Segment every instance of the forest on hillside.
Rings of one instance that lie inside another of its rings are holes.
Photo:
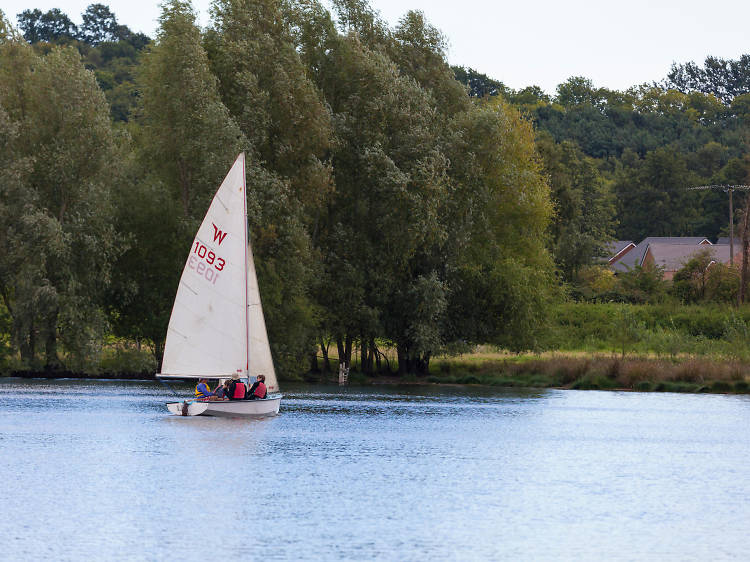
[[[0,214],[3,238],[0,267],[4,369],[100,370],[103,348],[116,346],[129,369],[141,368],[126,344],[149,350],[159,360],[176,287],[192,238],[212,196],[238,152],[246,151],[249,222],[274,359],[283,375],[302,372],[334,346],[337,356],[349,362],[356,347],[364,372],[391,368],[383,348],[396,348],[399,373],[426,373],[431,356],[488,343],[512,350],[543,348],[551,305],[586,280],[611,239],[697,235],[713,238],[727,233],[726,195],[720,191],[687,191],[691,185],[749,182],[750,55],[736,61],[708,58],[702,67],[692,62],[673,66],[661,84],[640,85],[623,92],[597,88],[585,77],[570,77],[551,97],[535,86],[516,91],[471,69],[448,66],[443,35],[420,12],[410,11],[391,29],[364,0],[334,0],[332,14],[316,0],[216,0],[208,28],[199,28],[189,1],[165,2],[155,38],[132,32],[103,4],[91,4],[78,27],[61,11],[25,10],[12,25],[7,13],[0,24]]]

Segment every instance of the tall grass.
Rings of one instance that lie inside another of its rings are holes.
[[[622,356],[650,354],[674,360],[681,356],[711,357],[743,360],[750,357],[750,305],[739,309],[720,305],[683,306],[674,304],[652,305],[565,303],[552,309],[552,326],[547,344],[547,348],[564,351],[611,352]]]

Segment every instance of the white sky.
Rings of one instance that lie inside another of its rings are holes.
[[[673,62],[703,61],[707,55],[736,59],[744,53],[750,53],[750,0],[727,0],[714,3],[703,0],[632,0],[624,2],[577,0],[545,0],[504,2],[488,0],[371,0],[371,5],[393,26],[408,9],[422,10],[432,24],[442,30],[450,44],[449,63],[472,67],[516,89],[535,84],[552,94],[556,86],[571,76],[584,76],[591,79],[596,86],[622,90],[634,85],[660,80],[666,76]],[[86,6],[97,1],[109,5],[119,22],[154,37],[159,9],[157,0],[0,0],[0,7],[15,24],[15,14],[35,7],[43,11],[57,6],[77,23]],[[203,25],[207,24],[209,0],[192,0]]]

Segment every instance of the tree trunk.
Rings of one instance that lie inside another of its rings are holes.
[[[368,352],[367,362],[368,368],[368,373],[374,373],[374,359],[376,354],[376,350],[375,343],[374,339],[371,339],[369,343]]]
[[[321,338],[320,346],[323,357],[323,372],[329,373],[332,371],[329,358],[328,351],[328,346],[324,344],[324,342]]]
[[[417,366],[417,370],[420,375],[429,375],[429,366],[431,355],[429,352],[424,354],[423,358],[419,358]]]
[[[36,351],[35,347],[36,343],[35,338],[35,330],[33,320],[28,326],[24,326],[22,321],[15,318],[16,330],[21,358],[23,364],[27,369],[35,369],[35,359]]]
[[[346,356],[344,344],[343,340],[341,336],[337,336],[336,341],[339,360],[339,365],[343,364],[346,365]]]
[[[407,361],[408,363],[407,355],[406,351],[401,344],[397,344],[398,366],[398,374],[402,376],[408,372],[408,368]]]
[[[165,343],[163,339],[153,339],[153,351],[155,358],[157,362],[157,369],[160,373],[162,369],[163,356],[164,352],[164,343]]]
[[[318,350],[314,351],[310,354],[310,372],[316,373],[321,371],[320,370],[318,364],[317,351]]]
[[[371,343],[371,347],[373,351],[375,362],[375,367],[378,373],[379,372],[380,372],[382,368],[381,361],[381,355],[375,344],[374,339]]]
[[[344,359],[347,367],[351,368],[352,347],[352,343],[353,343],[351,335],[347,335],[345,339]]]
[[[363,335],[361,338],[360,357],[360,371],[363,373],[367,373],[368,371],[367,361],[368,347],[369,349],[368,342]]]
[[[59,358],[57,348],[57,323],[58,311],[54,310],[47,320],[47,326],[45,346],[45,364],[44,369],[48,371],[58,370],[63,366]]]

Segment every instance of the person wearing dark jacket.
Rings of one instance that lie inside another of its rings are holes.
[[[262,399],[266,398],[267,394],[267,390],[264,382],[266,377],[262,374],[257,376],[256,382],[253,384],[247,394],[247,399]]]
[[[226,397],[232,400],[241,400],[246,398],[247,388],[244,382],[237,379],[234,379],[229,383]]]
[[[229,395],[229,381],[224,381],[223,384],[218,385],[214,392],[215,396],[220,399],[227,399]]]

